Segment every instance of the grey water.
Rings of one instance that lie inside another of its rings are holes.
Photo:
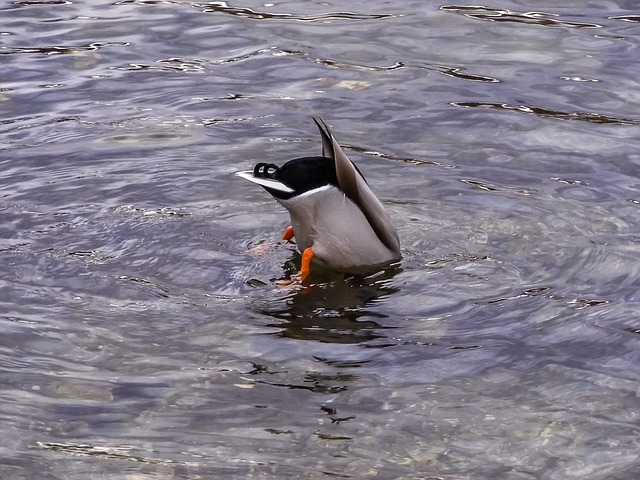
[[[640,465],[640,10],[635,1],[555,2],[497,1],[485,4],[405,0],[386,2],[119,0],[0,0],[0,461],[1,479],[327,479],[637,479]],[[319,272],[305,288],[283,288],[280,283],[300,267],[295,246],[278,242],[289,216],[265,191],[232,175],[261,161],[276,163],[320,152],[320,138],[311,117],[322,117],[388,209],[402,241],[403,261],[368,277]]]

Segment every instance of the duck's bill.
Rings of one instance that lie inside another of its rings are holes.
[[[285,193],[292,193],[294,190],[282,183],[276,180],[265,178],[258,177],[254,176],[254,172],[250,170],[248,171],[244,171],[236,172],[235,175],[262,186],[266,188],[276,190]]]

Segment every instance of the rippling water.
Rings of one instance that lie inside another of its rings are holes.
[[[320,2],[245,3],[137,0],[103,1],[0,1],[0,153],[0,419],[0,477],[4,479],[169,478],[232,478],[635,479],[639,470],[640,350],[640,88],[638,70],[640,12],[636,2],[562,2],[560,6],[509,0],[478,7],[419,1],[335,4]],[[305,290],[282,289],[275,282],[295,270],[299,257],[291,246],[276,243],[289,216],[262,190],[232,175],[262,160],[273,162],[319,153],[320,143],[311,115],[323,117],[384,202],[400,232],[404,258],[399,265],[366,278],[322,274]]]

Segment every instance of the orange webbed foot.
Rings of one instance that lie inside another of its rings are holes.
[[[306,279],[310,273],[310,262],[314,256],[314,252],[310,246],[309,248],[305,249],[302,255],[302,263],[300,273],[300,277],[303,282]]]
[[[294,232],[292,226],[288,226],[285,231],[282,237],[282,241],[290,241],[294,236]]]

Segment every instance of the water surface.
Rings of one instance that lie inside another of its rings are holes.
[[[640,468],[638,425],[640,402],[640,180],[640,87],[637,67],[640,13],[635,2],[561,3],[510,1],[480,6],[411,1],[337,4],[322,2],[260,3],[121,0],[117,2],[0,1],[0,113],[0,416],[4,427],[0,450],[0,477],[9,479],[164,478],[250,478],[635,479]],[[276,285],[300,265],[294,246],[277,243],[289,217],[264,191],[232,175],[260,161],[279,162],[320,152],[319,137],[310,116],[322,116],[386,206],[401,236],[403,261],[368,278],[318,273],[310,287],[296,291]]]

